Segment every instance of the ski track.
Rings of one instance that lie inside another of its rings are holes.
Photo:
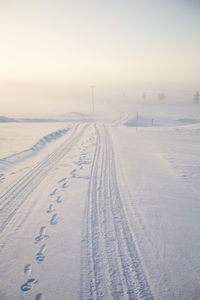
[[[134,240],[133,233],[128,222],[123,205],[117,183],[115,163],[112,142],[107,129],[104,125],[95,126],[97,137],[97,143],[91,170],[88,194],[88,201],[86,207],[83,227],[82,240],[81,269],[80,300],[85,299],[152,299],[153,298]]]
[[[70,136],[54,151],[43,160],[40,162],[31,170],[25,175],[18,180],[15,184],[8,188],[0,197],[0,233],[2,233],[6,227],[8,225],[19,209],[25,202],[29,195],[34,191],[44,178],[66,154],[79,140],[90,124],[84,124],[83,128],[79,129],[79,123],[72,129]],[[26,218],[29,216],[27,214]]]

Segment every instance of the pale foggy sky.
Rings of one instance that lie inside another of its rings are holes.
[[[200,0],[0,0],[0,101],[1,107],[0,114],[14,112],[33,112],[55,111],[59,106],[61,111],[78,109],[82,106],[87,108],[90,95],[89,85],[96,84],[99,99],[106,100],[105,95],[113,95],[113,99],[123,94],[123,89],[132,88],[138,84],[143,89],[153,83],[156,88],[166,83],[181,87],[192,86],[199,90],[200,80]]]
[[[200,5],[197,0],[150,0],[36,0],[0,0],[0,81],[22,81],[43,81],[75,83],[101,81],[159,81],[182,82],[199,82],[200,74]]]

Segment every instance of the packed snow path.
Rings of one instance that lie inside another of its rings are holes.
[[[140,259],[134,240],[134,234],[130,228],[118,187],[117,182],[114,153],[111,139],[106,126],[100,125],[95,127],[97,136],[97,140],[95,152],[91,170],[88,195],[88,200],[84,220],[84,224],[82,248],[82,256],[81,273],[82,277],[80,299],[153,299]]]
[[[55,238],[51,237],[52,227],[59,238],[60,231],[59,223],[63,221],[63,226],[68,217],[67,211],[63,210],[63,215],[56,205],[63,206],[66,198],[64,191],[69,188],[70,182],[68,178],[75,179],[77,183],[70,183],[77,188],[85,185],[86,196],[84,200],[82,218],[82,239],[80,235],[80,275],[74,278],[79,291],[72,299],[153,299],[149,284],[145,274],[133,232],[130,226],[120,193],[118,188],[114,154],[112,142],[107,126],[100,123],[94,124],[83,123],[74,125],[63,142],[54,151],[38,162],[27,172],[13,183],[2,190],[0,198],[0,239],[3,256],[9,255],[7,259],[14,259],[10,257],[9,251],[17,253],[15,249],[11,250],[8,243],[16,243],[16,249],[24,238],[23,231],[29,232],[28,224],[40,224],[39,235],[27,237],[20,256],[23,264],[20,268],[24,270],[23,280],[20,284],[21,277],[15,279],[14,273],[10,281],[16,281],[11,290],[11,295],[16,295],[16,299],[62,299],[71,299],[73,293],[70,289],[67,281],[58,278],[54,286],[61,291],[56,293],[49,292],[48,276],[43,272],[43,268],[38,269],[37,265],[51,265],[50,240],[56,247],[53,252],[53,259],[59,261],[59,253],[63,250],[56,245]],[[61,177],[61,173],[66,172],[63,167],[55,173],[57,177],[59,186],[50,191],[44,184],[64,159],[66,155],[71,155],[71,164],[69,158],[67,166],[68,173],[67,177]],[[43,189],[48,195],[40,205],[46,205],[46,210],[40,212],[41,216],[34,212],[39,202],[38,196]],[[70,257],[66,257],[66,261],[62,262],[66,271],[70,266]],[[5,295],[4,289],[0,298],[7,300],[12,298]],[[4,266],[5,270],[10,274],[8,263],[5,259]],[[47,218],[41,215],[45,213],[48,218],[48,223],[44,223]],[[73,168],[74,160],[79,169]],[[59,267],[55,272],[59,277]],[[45,283],[42,290],[42,277]],[[33,246],[27,242],[32,239]],[[23,251],[29,253],[23,257]],[[35,258],[27,260],[26,256]],[[70,197],[74,197],[72,190]],[[66,240],[70,239],[66,234]],[[76,279],[80,276],[80,282]],[[51,203],[54,198],[55,204]],[[83,178],[88,180],[83,182]]]
[[[77,132],[78,124],[73,129],[70,136],[61,146],[48,156],[41,162],[40,162],[29,172],[24,176],[18,180],[15,184],[10,187],[1,195],[0,199],[0,232],[2,233],[11,220],[18,210],[28,198],[28,197],[34,190],[48,173],[66,154],[74,145],[80,138],[88,126],[89,125],[85,125],[82,130]]]

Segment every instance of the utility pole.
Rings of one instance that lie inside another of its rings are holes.
[[[95,86],[93,85],[90,86],[91,90],[91,100],[92,104],[91,102],[92,109],[92,113],[94,113],[94,94]]]
[[[136,132],[138,128],[138,112],[136,112]]]

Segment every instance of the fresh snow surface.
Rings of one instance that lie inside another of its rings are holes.
[[[2,117],[3,121],[0,125],[0,293],[0,300],[27,299],[43,300],[94,299],[200,299],[200,236],[199,232],[200,218],[200,158],[200,110],[198,105],[176,103],[134,105],[130,103],[123,103],[110,114],[68,114],[66,122],[10,122]]]

